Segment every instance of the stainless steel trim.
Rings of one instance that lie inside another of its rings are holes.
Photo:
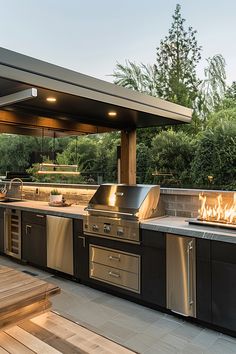
[[[140,241],[140,235],[139,222],[136,220],[129,220],[120,218],[116,218],[105,216],[100,215],[100,216],[89,215],[85,215],[83,220],[84,220],[83,226],[84,234],[98,236],[102,236],[115,239],[119,239],[121,241],[127,240],[132,242],[139,243]]]
[[[193,256],[192,252],[193,248],[193,241],[191,241],[188,243],[187,250],[187,277],[188,295],[188,302],[190,306],[193,304],[193,295],[192,282],[191,282],[193,275],[193,266],[192,264],[193,260]]]
[[[190,219],[186,219],[187,222],[192,225],[205,226],[217,228],[224,228],[232,230],[235,230],[236,228],[236,224],[232,224],[220,222],[214,221],[209,221],[197,219],[192,218]]]
[[[92,212],[96,212],[108,214],[113,214],[127,216],[134,216],[135,214],[135,213],[119,212],[120,211],[107,210],[92,208],[87,208],[89,207],[85,208],[85,211]]]
[[[7,209],[4,212],[4,253],[18,259],[21,259],[21,210]]]
[[[78,238],[82,240],[83,245],[84,249],[86,245],[86,241],[84,236],[78,236]]]
[[[26,230],[25,228],[26,232],[26,235],[28,235],[28,230],[32,228],[32,226],[30,225],[26,225]]]
[[[110,271],[107,273],[111,276],[118,278],[120,278],[120,274],[115,273],[111,271]]]
[[[72,219],[68,218],[55,216],[47,215],[47,267],[69,274],[73,275],[74,271],[73,266],[73,224]]]
[[[136,241],[128,239],[124,239],[117,236],[118,237],[110,236],[103,235],[91,233],[84,231],[84,234],[88,236],[90,236],[102,238],[111,240],[112,239],[118,240],[122,242],[136,244],[140,244],[140,241]]]
[[[89,244],[89,277],[113,285],[129,290],[133,292],[140,293],[141,285],[141,256],[136,254],[125,252],[115,249],[100,246],[93,244]],[[109,278],[117,278],[116,282],[114,284],[114,280],[109,280]]]
[[[102,264],[91,262],[90,261],[90,266],[89,275],[91,279],[94,279],[107,284],[128,290],[132,292],[139,293],[140,293],[140,285],[139,274],[131,273],[127,271],[123,270],[118,270],[115,268],[110,267]]]
[[[110,256],[107,257],[111,260],[114,260],[120,262],[120,257],[115,257],[110,255]]]
[[[195,244],[195,239],[193,238],[170,234],[166,234],[166,256],[167,278],[167,308],[177,313],[187,316],[196,317],[196,267]]]

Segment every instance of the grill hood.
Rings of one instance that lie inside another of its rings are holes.
[[[89,202],[87,209],[88,212],[92,212],[104,214],[106,213],[121,215],[124,217],[133,217],[139,219],[145,219],[163,215],[163,209],[160,202],[160,185],[142,185],[112,184],[102,184],[97,190]]]

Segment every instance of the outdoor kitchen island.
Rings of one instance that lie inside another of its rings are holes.
[[[89,235],[85,235],[83,231],[83,218],[85,211],[80,207],[74,206],[73,213],[70,209],[67,215],[73,222],[73,250],[74,270],[73,275],[64,274],[47,268],[46,255],[42,252],[47,252],[45,216],[50,214],[66,216],[66,208],[55,211],[44,203],[31,201],[7,204],[1,203],[0,208],[0,214],[1,242],[3,235],[3,211],[8,208],[13,208],[29,215],[32,221],[29,225],[32,230],[31,235],[25,235],[22,227],[22,245],[21,261],[46,269],[62,276],[66,276],[73,280],[78,281],[86,285],[162,311],[172,313],[167,294],[168,277],[167,264],[168,254],[167,250],[168,246],[167,238],[172,235],[180,241],[184,240],[195,241],[191,244],[194,248],[195,258],[189,258],[184,267],[190,267],[186,274],[187,283],[182,284],[183,278],[178,278],[179,288],[187,286],[188,292],[181,295],[185,306],[195,308],[193,315],[187,315],[194,321],[199,321],[216,329],[226,332],[235,336],[236,328],[236,306],[235,302],[236,294],[236,237],[235,232],[218,228],[189,225],[185,218],[171,216],[151,219],[140,223],[140,243],[130,243],[115,239]],[[110,277],[115,278],[111,281],[91,275],[91,255],[98,257],[92,260],[103,268],[109,267]],[[132,281],[121,285],[120,278],[127,274]],[[195,282],[192,278],[195,272]],[[29,248],[34,246],[34,251]],[[135,284],[140,286],[135,289]],[[132,279],[138,279],[136,283]],[[184,314],[182,310],[177,312]],[[101,254],[103,258],[99,258]]]

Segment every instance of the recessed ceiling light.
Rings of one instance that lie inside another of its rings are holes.
[[[46,100],[49,102],[56,102],[56,98],[54,97],[48,97]]]
[[[116,117],[117,115],[118,114],[114,111],[110,111],[109,113],[108,111],[108,115],[111,117]]]

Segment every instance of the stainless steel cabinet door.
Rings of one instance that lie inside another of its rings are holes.
[[[195,244],[195,239],[193,238],[180,236],[171,234],[167,234],[166,242],[167,270],[167,307],[174,312],[187,316],[196,317],[196,267]]]
[[[47,215],[47,267],[69,274],[73,275],[73,226],[72,219],[61,217],[51,216]]]

